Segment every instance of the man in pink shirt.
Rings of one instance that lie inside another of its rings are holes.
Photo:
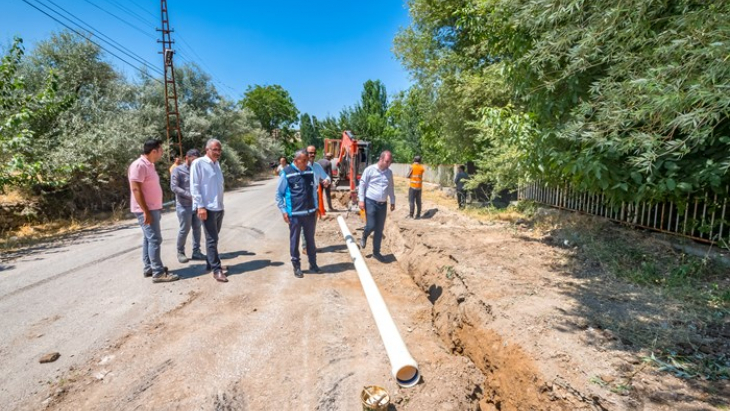
[[[145,277],[151,276],[153,282],[169,282],[179,280],[178,276],[169,272],[162,262],[161,257],[161,245],[162,239],[160,225],[163,195],[158,174],[153,164],[161,159],[163,152],[160,140],[149,140],[144,143],[144,153],[128,167],[128,176],[131,192],[130,209],[136,216],[143,232],[143,242],[142,255]]]

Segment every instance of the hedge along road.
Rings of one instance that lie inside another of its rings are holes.
[[[177,219],[173,211],[162,214],[163,262],[183,278],[175,283],[154,284],[142,276],[140,256],[141,233],[134,219],[58,242],[19,252],[0,272],[0,328],[4,331],[0,346],[0,402],[11,409],[208,409],[360,409],[359,395],[364,385],[378,384],[389,390],[399,409],[465,409],[475,404],[474,394],[483,378],[470,361],[449,354],[431,328],[431,306],[426,297],[396,265],[368,261],[376,281],[388,279],[380,290],[424,377],[424,383],[412,389],[399,389],[390,375],[390,365],[333,214],[319,222],[317,234],[321,274],[306,274],[303,280],[292,275],[288,249],[288,228],[274,205],[275,180],[269,179],[226,194],[224,223],[219,247],[225,264],[230,267],[229,284],[217,283],[204,269],[204,262],[177,263],[175,256]],[[52,363],[38,363],[42,355],[58,351],[60,358]],[[347,220],[353,232],[363,224],[351,213]]]

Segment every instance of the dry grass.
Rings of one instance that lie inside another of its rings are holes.
[[[23,196],[20,192],[14,190],[10,190],[5,193],[0,195],[0,204],[7,203],[13,204],[14,203],[18,203],[27,200],[27,198]]]
[[[48,223],[26,224],[15,230],[0,234],[0,251],[9,252],[21,248],[31,246],[40,243],[60,239],[80,231],[98,228],[112,224],[122,219],[122,213],[106,213],[85,219],[70,219],[56,220]]]
[[[513,224],[526,220],[528,216],[520,210],[513,207],[502,209],[491,207],[472,206],[468,205],[461,212],[465,215],[483,222],[505,222]],[[452,210],[458,210],[458,205],[456,198],[447,195],[445,191],[432,184],[424,184],[422,199],[436,204],[437,206]],[[408,183],[408,179],[395,177],[395,184],[396,190],[405,200],[400,203],[407,203]]]

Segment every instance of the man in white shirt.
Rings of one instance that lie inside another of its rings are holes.
[[[330,176],[326,173],[323,167],[315,160],[316,156],[316,146],[311,145],[306,148],[306,152],[308,157],[308,165],[314,170],[315,187],[319,187],[320,183],[324,187],[329,187],[331,180]],[[302,233],[301,241],[302,247],[302,253],[307,254],[307,242],[303,231]],[[316,218],[315,220],[315,232],[316,230]]]
[[[224,213],[223,197],[224,193],[224,180],[219,162],[222,152],[222,145],[218,139],[210,139],[206,144],[206,155],[195,160],[190,167],[190,187],[193,200],[193,208],[202,222],[206,236],[207,256],[207,269],[212,270],[214,279],[220,282],[229,282],[222,266],[218,251],[218,241]]]
[[[381,244],[387,211],[387,201],[390,200],[390,211],[395,210],[395,200],[393,176],[392,172],[389,168],[392,162],[392,155],[390,151],[383,151],[380,156],[378,162],[366,168],[362,175],[358,190],[359,208],[366,211],[366,225],[360,241],[360,247],[364,249],[370,233],[374,233],[373,242],[373,257],[379,261],[383,260],[381,253]]]

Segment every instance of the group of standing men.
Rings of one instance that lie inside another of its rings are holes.
[[[331,157],[329,153],[325,156],[326,164],[315,162],[316,150],[315,146],[310,146],[305,150],[300,150],[295,153],[292,164],[281,167],[275,199],[284,221],[290,227],[290,255],[295,277],[300,278],[304,277],[301,267],[301,254],[299,250],[300,236],[303,236],[303,242],[308,260],[310,272],[317,273],[321,272],[316,259],[315,231],[322,198],[318,193],[321,184],[323,190],[329,188],[331,181]],[[392,161],[392,155],[388,150],[381,154],[377,164],[367,167],[362,174],[358,195],[360,208],[366,211],[367,221],[360,243],[361,248],[365,248],[368,236],[373,233],[373,257],[379,260],[383,259],[380,250],[389,199],[391,212],[395,207],[395,198],[392,172],[389,168]],[[330,193],[326,192],[329,209],[332,212]]]
[[[224,180],[219,161],[222,153],[222,147],[219,140],[211,139],[206,143],[205,155],[201,157],[197,148],[188,151],[184,162],[171,169],[171,188],[176,198],[176,210],[179,222],[179,229],[177,241],[177,256],[180,263],[191,261],[185,256],[185,242],[192,227],[193,233],[193,251],[191,255],[193,260],[206,260],[206,270],[212,271],[215,280],[222,282],[228,281],[218,253],[218,241],[224,213],[223,197],[224,193]],[[159,176],[154,165],[163,155],[162,141],[158,140],[149,140],[144,143],[143,154],[129,166],[128,175],[131,193],[130,208],[137,218],[143,233],[142,261],[144,266],[143,273],[144,277],[151,277],[154,283],[177,281],[179,276],[170,272],[162,262],[161,255],[162,238],[160,225],[163,196]],[[206,256],[200,250],[200,229],[202,225],[206,235]]]
[[[218,250],[219,235],[224,215],[224,180],[220,165],[222,146],[219,140],[209,139],[203,157],[197,149],[187,151],[184,161],[171,166],[171,189],[175,195],[179,230],[177,238],[177,257],[180,264],[191,261],[185,254],[185,245],[189,232],[193,231],[192,260],[206,260],[206,270],[212,271],[215,281],[227,282],[227,269],[222,266]],[[324,207],[323,198],[327,198],[328,210],[333,212],[330,193],[332,166],[330,152],[319,162],[315,161],[316,147],[310,146],[295,153],[292,164],[288,164],[285,157],[281,157],[278,169],[279,179],[275,197],[276,204],[290,230],[290,254],[295,277],[302,278],[300,242],[308,259],[310,272],[320,273],[316,254],[315,234],[317,219]],[[153,283],[177,281],[179,276],[170,272],[161,259],[161,245],[162,241],[160,225],[163,196],[159,178],[154,165],[163,155],[161,140],[148,140],[144,145],[143,154],[129,166],[128,175],[131,193],[130,208],[137,218],[143,233],[142,257],[145,277],[152,277]],[[364,249],[369,236],[373,234],[373,258],[382,261],[381,246],[388,206],[392,212],[395,208],[395,198],[391,151],[383,151],[377,162],[364,170],[358,187],[358,206],[366,214],[366,224],[358,246]],[[421,196],[424,171],[420,156],[416,156],[409,170],[409,218],[421,218]],[[463,206],[464,197],[463,180],[468,179],[461,165],[456,179],[459,207]],[[201,225],[206,233],[206,256],[201,251]]]

